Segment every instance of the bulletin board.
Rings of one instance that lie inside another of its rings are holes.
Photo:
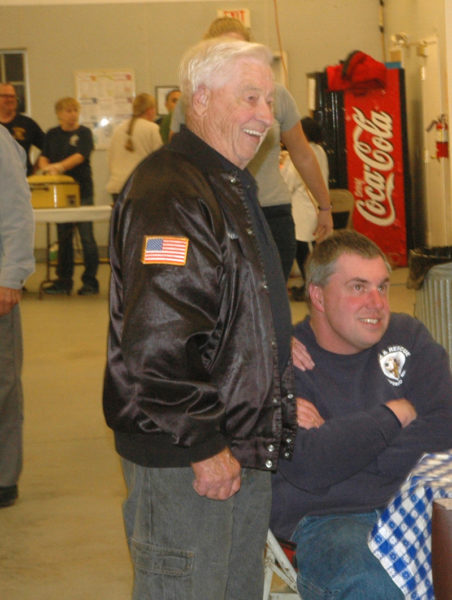
[[[133,100],[135,96],[135,75],[133,69],[106,69],[102,70],[86,70],[74,72],[76,97],[81,106],[80,123],[88,127],[92,130],[96,149],[104,149],[108,148],[113,131],[118,124],[131,116]]]

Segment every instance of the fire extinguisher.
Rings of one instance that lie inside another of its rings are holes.
[[[427,132],[431,130],[434,125],[435,127],[435,140],[436,154],[434,158],[438,159],[445,158],[449,157],[448,129],[447,119],[445,114],[441,114],[437,119],[432,121],[432,122],[427,129]]]
[[[437,159],[449,157],[448,138],[448,125],[446,117],[443,113],[439,118],[436,123],[436,157]]]

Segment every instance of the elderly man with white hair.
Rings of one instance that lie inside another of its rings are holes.
[[[181,62],[181,82],[187,125],[164,147],[150,156],[133,172],[113,210],[110,256],[112,268],[108,359],[104,387],[104,411],[108,425],[114,430],[116,448],[121,457],[129,495],[123,507],[126,531],[135,571],[133,600],[149,598],[256,600],[262,596],[263,555],[270,510],[270,473],[276,469],[279,456],[291,457],[296,424],[290,351],[291,320],[284,280],[277,251],[258,204],[255,181],[246,168],[272,124],[273,83],[270,51],[262,45],[223,39],[205,41],[188,51]]]

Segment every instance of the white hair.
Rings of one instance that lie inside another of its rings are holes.
[[[255,61],[270,66],[274,57],[269,48],[261,44],[247,42],[239,40],[234,40],[228,37],[203,40],[188,50],[183,57],[179,69],[180,88],[185,102],[189,106],[193,95],[202,85],[212,89],[221,87],[229,77],[231,69],[238,60],[245,59]]]

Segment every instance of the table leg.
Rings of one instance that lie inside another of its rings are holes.
[[[436,600],[450,600],[452,597],[452,499],[433,501],[432,528],[432,570],[435,596]]]

